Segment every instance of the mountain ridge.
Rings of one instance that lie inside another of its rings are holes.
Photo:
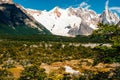
[[[38,22],[42,24],[52,33],[56,35],[69,36],[84,35],[88,35],[92,34],[93,30],[99,29],[96,27],[98,27],[97,24],[99,23],[108,24],[112,25],[110,24],[117,24],[119,21],[119,16],[115,13],[109,11],[108,7],[105,8],[105,12],[104,10],[103,13],[99,15],[100,14],[97,14],[94,10],[78,7],[80,8],[74,8],[70,7],[70,8],[63,9],[59,7],[56,7],[51,10],[49,11],[41,11],[29,9],[26,9],[30,15],[32,15]]]
[[[0,3],[0,34],[15,34],[15,35],[19,34],[23,35],[24,34],[43,34],[50,33],[44,26],[36,21],[31,15],[27,14],[26,10],[21,6],[18,4],[14,4],[16,3],[12,2],[12,0],[1,0]]]
[[[108,3],[106,4],[105,9],[102,14],[98,14],[93,10],[86,8],[79,7],[77,8],[70,7],[65,9],[63,9],[59,7],[54,7],[52,10],[48,11],[42,11],[30,9],[25,8],[22,6],[13,2],[11,1],[13,0],[0,0],[0,33],[11,34],[11,33],[14,34],[50,34],[52,33],[53,35],[68,36],[84,35],[88,36],[87,35],[93,34],[91,33],[98,28],[97,24],[100,23],[114,25],[114,24],[116,25],[119,21],[120,20],[118,15],[117,14],[110,11],[109,10]]]

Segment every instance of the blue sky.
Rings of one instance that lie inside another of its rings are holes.
[[[81,3],[85,2],[83,3],[87,3],[86,6],[87,6],[91,9],[96,11],[98,13],[102,13],[105,7],[106,0],[13,0],[14,2],[20,4],[26,8],[29,8],[41,10],[50,10],[56,6],[58,6],[62,8],[66,8],[71,6],[76,7],[78,7]],[[111,8],[111,10],[114,10],[120,13],[120,0],[109,0],[109,8]]]

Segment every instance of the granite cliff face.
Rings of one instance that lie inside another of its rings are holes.
[[[106,3],[105,10],[103,12],[100,16],[100,22],[104,24],[108,24],[113,25],[118,23],[120,19],[119,20],[119,16],[115,13],[113,13],[113,12],[109,10],[108,4],[108,0]]]

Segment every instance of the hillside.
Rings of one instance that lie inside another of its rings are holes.
[[[50,32],[42,25],[36,21],[33,17],[26,13],[26,10],[21,6],[17,4],[6,2],[1,2],[0,7],[0,34],[12,34],[16,35],[31,34],[50,34]]]

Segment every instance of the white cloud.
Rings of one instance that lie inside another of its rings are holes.
[[[92,6],[89,5],[84,8],[88,9]]]
[[[120,13],[120,7],[111,7],[107,6],[109,5],[109,0],[107,0],[105,5],[105,9],[108,10],[109,8],[110,11],[114,11],[118,13]]]
[[[90,5],[89,5],[85,2],[83,2],[80,4],[71,5],[71,7],[79,7],[83,8],[88,9],[92,6]]]
[[[120,7],[110,7],[109,10],[118,11],[116,12],[120,13]]]
[[[87,3],[86,2],[82,2],[80,5],[80,7],[83,7],[87,5]]]
[[[89,6],[86,2],[82,2],[79,6],[79,7],[86,8],[86,9],[90,8],[90,4]]]

